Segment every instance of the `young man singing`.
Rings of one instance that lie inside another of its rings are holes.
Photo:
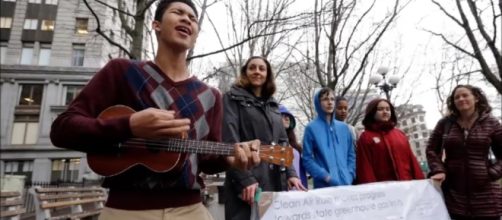
[[[186,134],[187,138],[192,140],[221,141],[222,100],[220,92],[189,74],[186,61],[187,51],[193,47],[199,32],[197,11],[191,0],[160,0],[152,24],[156,33],[158,44],[157,55],[153,61],[134,61],[122,59],[114,59],[99,71],[71,104],[67,110],[54,121],[51,132],[51,139],[55,146],[88,152],[96,152],[113,149],[119,143],[135,138],[154,140],[178,137],[182,134]],[[259,163],[260,159],[258,155],[259,141],[251,141],[237,144],[233,147],[234,154],[228,157],[204,154],[189,154],[180,161],[180,169],[168,172],[155,172],[145,166],[133,166],[125,171],[105,178],[103,186],[109,189],[108,199],[99,219],[213,219],[201,202],[200,190],[203,186],[203,182],[199,175],[201,171],[209,174],[223,171],[232,166],[244,169]],[[101,112],[114,105],[124,105],[133,109],[136,113],[109,118],[99,117]]]

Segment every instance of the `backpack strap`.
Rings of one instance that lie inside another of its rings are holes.
[[[448,136],[451,128],[452,123],[447,117],[445,120],[443,131],[441,143],[441,144],[438,154],[439,152],[442,158],[444,151],[444,149],[445,140]]]

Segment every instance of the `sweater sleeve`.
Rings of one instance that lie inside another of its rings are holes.
[[[366,132],[363,132],[357,142],[357,151],[356,170],[357,182],[360,183],[365,183],[376,182],[377,180],[374,173],[373,168],[370,161],[371,161],[370,155],[371,155],[369,151],[370,145],[371,142],[369,141],[367,136],[368,136]]]
[[[494,130],[492,136],[491,134],[492,143],[491,147],[493,154],[494,152],[495,159],[495,163],[492,164],[489,168],[489,174],[492,180],[496,180],[502,178],[502,127],[500,123],[495,119],[493,123],[494,123]]]
[[[239,132],[239,114],[238,103],[232,100],[229,93],[226,93],[223,97],[223,112],[222,129],[222,133],[223,141],[229,143],[236,143],[241,142]],[[227,173],[227,178],[232,178],[239,182],[240,187],[245,187],[253,184],[257,182],[257,181],[253,174],[248,170],[243,171],[236,169],[230,169]]]
[[[430,170],[429,177],[438,173],[445,173],[445,169],[442,160],[442,150],[443,152],[442,145],[443,138],[444,128],[446,123],[448,119],[444,118],[439,121],[436,125],[429,139],[426,149],[426,156],[427,160]]]
[[[119,116],[108,119],[98,118],[99,114],[104,110],[109,107],[120,103],[121,97],[126,96],[130,93],[124,75],[125,68],[129,65],[129,61],[125,60],[112,60],[95,75],[70,105],[67,110],[58,116],[52,125],[50,135],[52,143],[56,146],[81,151],[89,151],[101,149],[122,141],[132,136],[129,124],[130,115]]]
[[[210,131],[207,137],[207,141],[221,142],[222,138],[221,127],[221,122],[223,114],[222,109],[223,108],[222,103],[222,98],[220,92],[214,88],[209,88],[211,89],[216,101],[211,113],[211,118],[209,119],[210,123],[209,128],[210,126]],[[224,171],[230,167],[227,161],[225,156],[211,155],[200,155],[199,160],[201,171],[207,174],[213,174],[218,173]]]
[[[303,152],[302,158],[303,164],[306,170],[314,179],[319,180],[325,182],[325,178],[330,175],[329,174],[329,173],[317,163],[316,159],[314,156],[314,145],[315,147],[314,139],[314,135],[311,127],[307,126],[305,130],[305,132],[303,140]]]

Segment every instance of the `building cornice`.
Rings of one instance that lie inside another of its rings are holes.
[[[1,83],[6,82],[12,82],[16,80],[31,80],[38,79],[54,81],[86,81],[90,80],[95,73],[99,70],[99,68],[79,67],[42,66],[24,65],[1,65],[0,72],[0,78]]]

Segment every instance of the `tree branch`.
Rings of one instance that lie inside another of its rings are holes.
[[[101,29],[100,20],[97,14],[96,13],[89,4],[88,1],[89,0],[83,0],[83,1],[86,6],[90,11],[95,19],[97,24],[95,31],[111,44],[117,47],[121,50],[125,52],[131,59],[134,59],[134,56],[125,48],[120,44],[116,42],[106,35]]]
[[[423,29],[425,31],[435,36],[438,36],[442,38],[444,42],[445,42],[449,45],[462,52],[474,58],[476,58],[475,54],[471,53],[472,52],[467,51],[461,47],[450,41],[442,34],[434,32],[429,30]]]

